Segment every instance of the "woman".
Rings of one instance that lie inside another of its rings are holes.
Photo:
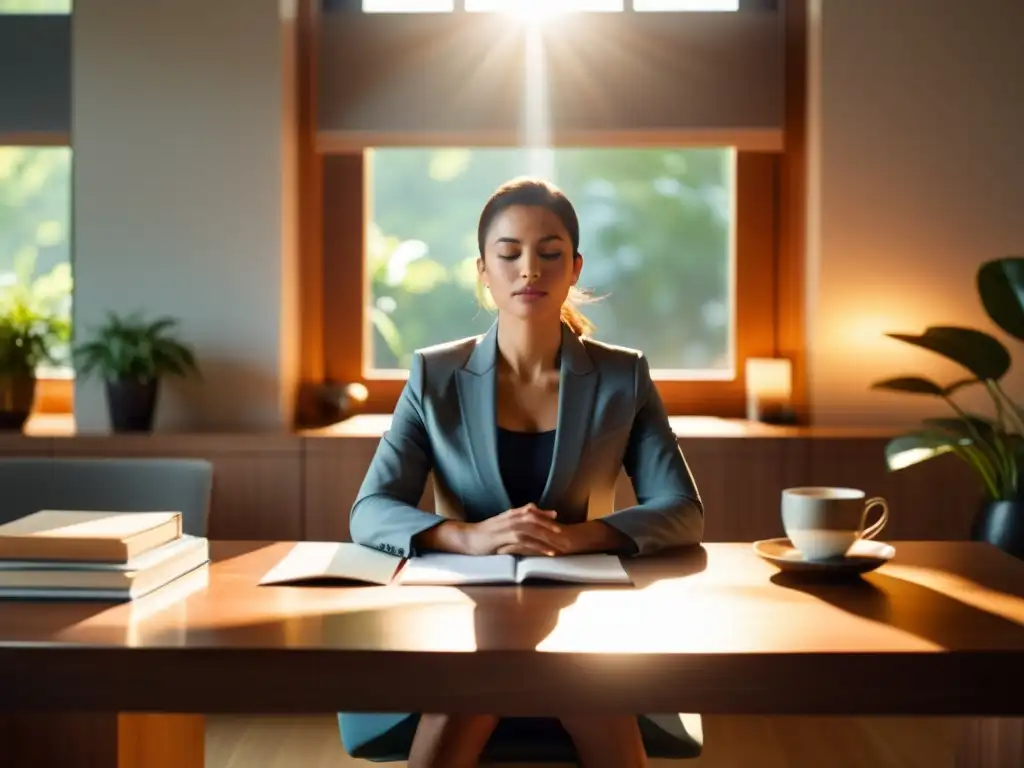
[[[487,334],[416,352],[390,430],[383,436],[351,512],[351,535],[356,542],[402,556],[438,551],[472,554],[560,555],[589,552],[643,555],[665,548],[700,543],[703,533],[703,507],[642,353],[588,340],[589,323],[572,304],[582,266],[577,215],[560,190],[540,180],[518,179],[501,186],[484,206],[478,226],[478,275],[497,308],[498,318]],[[394,715],[376,726],[415,727],[409,766],[473,766],[499,720],[495,716]],[[584,766],[626,768],[647,765],[636,717],[562,718]],[[639,504],[612,512],[615,482],[623,466],[631,477]],[[430,471],[434,473],[438,508],[451,507],[443,516],[416,509]],[[342,715],[342,735],[346,742],[367,739],[358,715]]]

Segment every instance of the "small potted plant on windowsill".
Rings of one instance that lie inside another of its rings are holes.
[[[60,319],[37,311],[20,298],[3,302],[0,312],[0,430],[21,430],[32,411],[35,397],[37,367],[44,363],[58,363],[52,353],[56,346],[67,341],[70,334],[69,324]]]
[[[84,377],[97,375],[103,378],[111,426],[115,432],[144,432],[152,430],[158,399],[161,379],[168,375],[184,377],[191,373],[199,374],[193,350],[171,334],[179,320],[165,316],[149,322],[137,314],[122,316],[109,311],[105,323],[93,332],[92,338],[76,346],[74,353],[77,373]]]

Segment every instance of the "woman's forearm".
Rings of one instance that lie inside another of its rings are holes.
[[[636,548],[633,554],[645,555],[664,549],[700,544],[703,539],[704,523],[703,506],[699,499],[671,495],[645,499],[643,503],[614,512],[603,519],[609,527],[613,527],[631,539]]]
[[[466,524],[452,520],[447,520],[417,535],[414,540],[414,547],[418,550],[429,550],[463,554],[467,553],[466,540]]]
[[[612,552],[616,553],[633,552],[636,548],[631,538],[614,527],[597,519],[569,526],[565,530],[570,539],[570,552],[575,553]]]

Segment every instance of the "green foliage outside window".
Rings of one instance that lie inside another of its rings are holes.
[[[546,165],[554,170],[553,180],[572,199],[580,219],[584,269],[580,284],[600,299],[582,308],[597,326],[596,338],[645,350],[653,368],[674,369],[699,378],[702,371],[725,372],[732,370],[732,307],[734,153],[727,149],[557,149]],[[479,306],[476,288],[476,222],[485,200],[502,181],[531,172],[529,153],[513,149],[401,149],[375,150],[371,156],[371,229],[367,255],[371,286],[368,315],[373,328],[373,367],[380,369],[406,368],[415,348],[483,332],[493,321],[493,315]]]

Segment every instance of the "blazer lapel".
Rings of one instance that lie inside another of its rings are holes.
[[[465,367],[458,370],[456,379],[462,424],[476,471],[484,488],[493,496],[499,512],[509,509],[511,503],[503,482],[498,461],[496,374],[497,348],[497,323],[479,340]]]
[[[563,494],[573,480],[582,451],[587,442],[599,376],[582,341],[563,323],[561,353],[558,416],[553,458],[546,485],[539,506],[545,509],[556,509]]]

